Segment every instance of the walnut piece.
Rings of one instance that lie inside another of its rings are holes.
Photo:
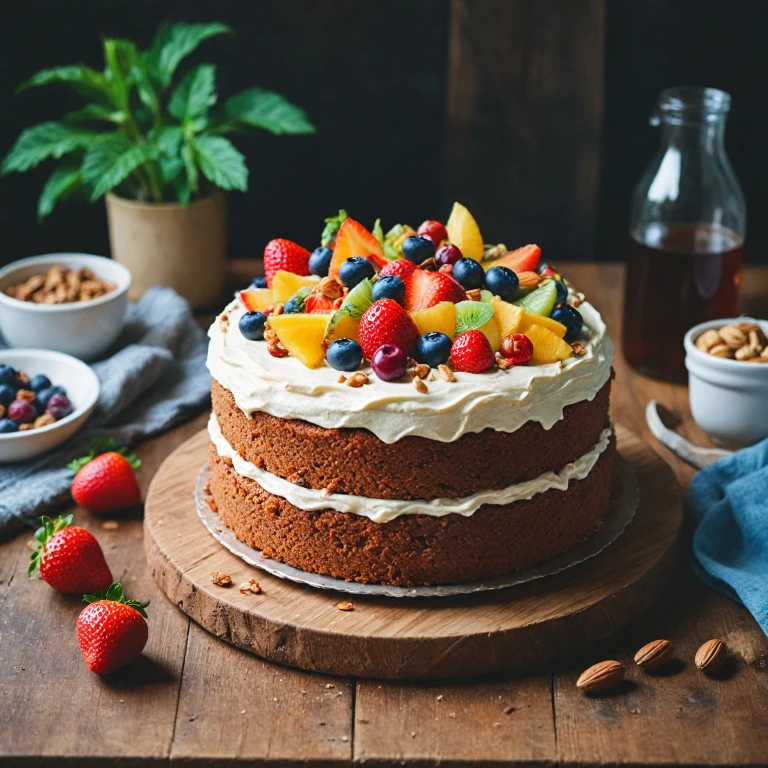
[[[254,579],[249,579],[249,581],[244,583],[239,586],[239,590],[241,594],[260,594],[262,591],[258,582]]]
[[[229,586],[233,583],[230,575],[217,571],[213,571],[210,577],[211,583],[217,586]]]
[[[59,265],[53,265],[45,273],[32,276],[22,283],[11,286],[5,291],[8,296],[17,300],[46,305],[72,303],[86,301],[108,294],[118,288],[115,283],[97,278],[92,271],[86,268],[75,270]]]
[[[352,601],[341,601],[336,606],[339,610],[344,611],[352,611],[354,608]]]
[[[361,371],[357,371],[350,376],[346,381],[346,385],[351,387],[356,388],[360,387],[368,383],[368,375]]]

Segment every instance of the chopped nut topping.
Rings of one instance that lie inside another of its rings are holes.
[[[288,350],[284,348],[282,344],[278,341],[279,342],[269,343],[267,349],[270,355],[277,358],[282,358],[288,356]]]
[[[273,305],[272,312],[272,314],[277,315],[279,315],[283,314],[284,308],[284,304],[280,303]]]
[[[262,591],[258,582],[254,579],[249,579],[249,581],[244,583],[239,586],[239,590],[241,594],[260,594]]]
[[[227,333],[229,328],[229,317],[226,313],[220,317],[220,329],[223,333]]]
[[[497,365],[499,369],[504,370],[513,367],[514,363],[509,359],[505,358],[501,353],[497,352],[494,357]]]
[[[446,382],[455,382],[456,378],[452,369],[448,366],[444,364],[438,364],[438,370],[442,377]]]
[[[264,340],[269,344],[278,342],[279,340],[276,332],[270,328],[267,328],[264,333]]]
[[[348,601],[341,601],[336,606],[339,610],[344,611],[352,611],[354,607],[352,602]]]
[[[22,283],[9,287],[6,291],[7,295],[18,300],[42,304],[57,304],[72,303],[90,300],[114,291],[118,287],[115,283],[97,278],[91,270],[84,268],[74,271],[59,265],[54,265],[45,273],[32,276]]]
[[[330,299],[334,300],[339,298],[343,298],[344,294],[344,287],[339,281],[332,277],[328,276],[321,279],[317,287],[318,291],[323,295]]]
[[[429,374],[431,369],[430,366],[422,363],[416,363],[411,370],[412,376],[417,377],[420,379],[425,379]]]
[[[30,403],[34,401],[36,396],[34,392],[29,390],[23,389],[19,389],[16,394],[16,400],[24,400]]]
[[[420,264],[419,266],[422,270],[429,271],[437,271],[437,265],[435,261],[434,257],[430,257]]]
[[[571,348],[573,352],[576,356],[582,356],[585,354],[586,350],[584,346],[581,342],[576,341],[571,343]]]
[[[217,571],[212,571],[210,577],[211,583],[217,586],[229,586],[233,583],[230,575]]]
[[[346,377],[342,372],[337,379],[338,383],[343,384],[346,382]]]
[[[423,381],[423,380],[417,377],[414,377],[413,380],[414,385],[417,391],[423,394],[427,393],[428,389],[427,385]]]
[[[346,380],[346,384],[351,387],[356,388],[360,387],[368,383],[368,375],[361,371],[358,371],[354,373]]]
[[[472,289],[467,292],[468,300],[479,301],[481,297],[481,289]]]

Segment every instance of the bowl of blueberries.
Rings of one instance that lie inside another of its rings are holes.
[[[42,454],[60,445],[82,427],[94,409],[99,396],[99,380],[91,368],[80,360],[63,353],[37,349],[0,349],[0,463],[19,462]]]

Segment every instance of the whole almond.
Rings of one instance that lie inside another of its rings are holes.
[[[590,667],[581,674],[577,681],[576,687],[588,694],[604,692],[618,685],[624,679],[624,667],[620,662],[611,660],[601,662]]]
[[[695,342],[695,346],[703,352],[709,352],[711,348],[723,342],[717,329],[709,329],[696,338]]]
[[[665,663],[671,655],[673,646],[669,640],[663,639],[652,641],[643,646],[634,656],[634,660],[637,665],[643,669],[650,670],[656,669]]]
[[[712,639],[703,644],[698,650],[695,656],[695,663],[698,668],[707,674],[715,671],[721,667],[727,656],[727,647],[724,642],[718,639]]]

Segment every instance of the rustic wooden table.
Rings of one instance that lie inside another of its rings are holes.
[[[74,622],[82,604],[26,577],[28,532],[0,545],[0,766],[161,764],[176,761],[205,766],[375,763],[379,764],[462,765],[505,763],[516,766],[561,763],[576,765],[765,765],[768,761],[768,642],[745,609],[703,587],[693,576],[687,561],[687,536],[679,570],[662,599],[631,625],[597,647],[556,664],[515,676],[473,681],[420,684],[330,678],[273,665],[231,647],[190,622],[157,588],[145,564],[140,513],[114,517],[120,527],[105,527],[101,519],[76,509],[76,519],[98,535],[114,573],[132,595],[150,600],[150,641],[141,659],[108,678],[98,678],[85,668],[75,641]],[[707,442],[690,420],[685,387],[651,381],[629,371],[618,353],[612,408],[614,418],[655,445],[685,486],[694,472],[652,440],[644,424],[644,405],[652,396],[687,418],[682,431],[694,441]],[[615,340],[619,335],[623,269],[614,265],[567,265],[567,275],[600,307]],[[629,679],[613,694],[588,700],[573,685],[583,667],[609,657],[628,663]],[[143,489],[166,454],[205,425],[205,414],[186,425],[141,447]],[[644,642],[661,637],[673,640],[679,660],[655,675],[641,674],[631,663],[633,654]],[[703,677],[691,662],[698,645],[711,637],[724,638],[733,652],[733,661],[716,680]],[[744,283],[745,311],[768,317],[768,269],[747,269]],[[236,263],[235,272],[249,275],[250,265]]]

